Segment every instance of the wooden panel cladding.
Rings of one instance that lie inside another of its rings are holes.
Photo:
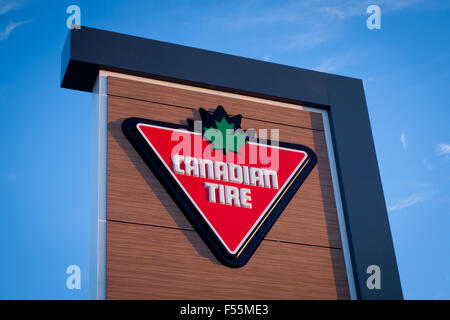
[[[282,113],[279,112],[280,107],[272,105],[213,94],[188,90],[177,90],[177,94],[174,96],[174,88],[150,83],[142,83],[138,86],[132,85],[136,82],[128,79],[124,79],[113,77],[108,78],[108,94],[118,96],[166,104],[174,106],[180,106],[197,110],[201,107],[206,109],[215,108],[219,105],[223,105],[229,114],[240,114],[245,109],[244,117],[246,118],[291,125],[312,129],[323,130],[323,122],[320,114],[301,110],[284,108]]]
[[[349,296],[338,221],[321,114],[293,108],[289,108],[224,96],[149,83],[108,77],[107,208],[107,298],[208,299],[322,299],[349,298]],[[284,211],[247,265],[238,269],[231,269],[220,264],[198,235],[180,210],[120,130],[122,122],[127,117],[139,117],[174,123],[186,123],[187,118],[199,119],[198,108],[214,109],[220,104],[230,113],[243,115],[242,128],[279,129],[280,141],[303,144],[311,148],[318,157],[318,163]]]
[[[145,224],[192,229],[190,224],[141,158],[131,145],[123,134],[120,127],[123,119],[133,116],[169,122],[178,122],[189,117],[199,117],[192,110],[113,96],[109,96],[108,101],[108,189],[107,205],[108,209],[108,219]],[[271,230],[267,237],[271,239],[324,246],[341,247],[341,243],[333,190],[325,143],[324,132],[296,127],[277,125],[265,122],[246,119],[243,123],[244,128],[251,127],[256,129],[278,127],[281,140],[286,142],[301,143],[310,147],[315,151],[318,158],[318,163]]]
[[[143,297],[150,299],[222,299],[226,297],[234,299],[348,299],[346,287],[347,281],[342,256],[339,249],[322,248],[264,240],[253,257],[245,267],[237,269],[223,266],[218,262],[196,232],[177,229],[138,225],[114,222],[108,222],[107,235],[108,243],[107,266],[107,299],[139,299]]]

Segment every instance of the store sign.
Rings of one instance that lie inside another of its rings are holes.
[[[200,108],[201,121],[188,120],[188,126],[137,118],[129,118],[124,121],[122,127],[124,133],[220,261],[229,267],[241,267],[248,261],[283,210],[316,164],[316,156],[312,150],[303,145],[264,140],[253,130],[245,131],[240,127],[242,116],[229,117],[223,107],[219,106],[212,114]]]

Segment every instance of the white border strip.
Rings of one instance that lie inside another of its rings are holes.
[[[231,250],[211,223],[192,198],[173,172],[173,171],[166,163],[157,150],[142,131],[141,126],[149,127],[172,131],[196,135],[200,135],[199,133],[186,131],[186,130],[170,128],[142,123],[138,123],[136,126],[142,136],[153,150],[178,184],[185,194],[200,213],[211,229],[220,240],[230,254],[236,254],[241,248],[255,228],[259,223],[273,203],[284,190],[291,181],[292,177],[296,174],[305,161],[309,158],[306,152],[299,150],[251,142],[249,144],[259,145],[270,148],[275,148],[283,150],[288,150],[294,152],[301,153],[305,155],[301,161],[282,186],[256,221],[234,250]]]
[[[324,128],[327,149],[329,160],[335,199],[338,217],[342,246],[348,281],[349,286],[350,296],[353,301],[357,299],[355,283],[352,266],[349,246],[342,203],[340,190],[333,145],[330,126],[329,121],[328,112],[322,113]]]
[[[156,84],[164,86],[183,89],[191,91],[207,93],[216,95],[261,103],[292,109],[303,110],[321,114],[323,120],[325,137],[326,141],[329,161],[338,217],[341,236],[343,253],[345,262],[349,288],[351,299],[356,300],[357,298],[354,278],[345,223],[338,177],[337,172],[331,133],[329,122],[328,111],[321,109],[291,104],[287,103],[264,99],[241,95],[240,94],[230,93],[203,88],[146,78],[129,75],[113,72],[100,70],[99,74],[106,77],[110,76],[119,78],[132,80],[140,82]]]
[[[100,73],[95,83],[93,92],[92,127],[92,156],[91,164],[92,170],[92,183],[91,190],[92,194],[91,205],[91,241],[90,268],[90,280],[89,287],[91,299],[105,299],[106,293],[106,209],[107,143],[107,77]]]

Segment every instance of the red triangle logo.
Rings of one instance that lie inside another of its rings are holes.
[[[205,120],[201,132],[192,131],[192,127],[172,124],[143,119],[131,118],[124,121],[123,128],[125,134],[129,139],[219,259],[228,266],[236,267],[244,265],[248,260],[315,164],[316,158],[313,152],[306,146],[280,143],[272,144],[238,135],[236,120],[225,115],[222,107],[215,122],[216,128],[205,129]],[[237,144],[233,146],[217,138],[224,127],[229,128],[232,136]]]

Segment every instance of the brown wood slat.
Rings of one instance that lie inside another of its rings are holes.
[[[323,130],[323,122],[321,114],[281,107],[267,104],[211,94],[180,89],[143,82],[138,82],[128,79],[113,77],[108,77],[108,94],[118,96],[125,97],[191,108],[196,110],[201,107],[207,109],[214,109],[219,105],[223,105],[226,110],[231,114],[238,114],[242,113],[244,117],[254,119],[314,129],[319,130]]]
[[[341,249],[333,249],[307,246],[264,240],[260,247],[246,266],[238,269],[225,267],[218,262],[196,232],[107,221],[107,299],[349,299],[345,269]]]
[[[193,228],[122,133],[120,126],[123,119],[133,116],[175,123],[179,123],[183,118],[199,116],[190,109],[169,106],[137,100],[108,96],[108,167],[107,174],[108,178],[107,195],[107,219],[154,225],[189,229]],[[318,156],[318,163],[307,179],[278,220],[266,238],[285,241],[340,248],[341,244],[337,217],[324,136],[323,132],[315,130],[286,126],[282,126],[260,121],[245,119],[243,123],[243,128],[272,128],[276,125],[280,130],[280,136],[282,141],[305,144],[315,151]]]

